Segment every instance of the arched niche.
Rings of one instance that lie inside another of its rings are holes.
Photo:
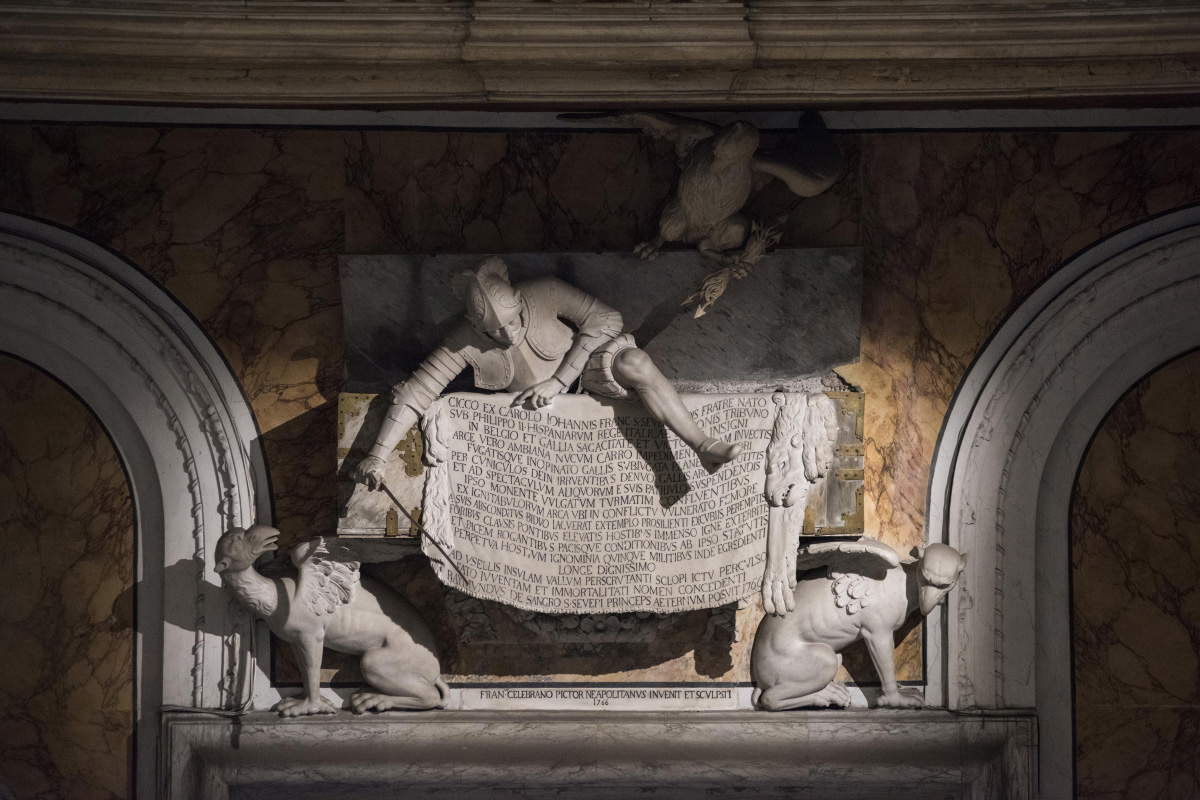
[[[1039,769],[1041,794],[1048,799],[1072,795],[1072,762],[1069,516],[1071,488],[1092,434],[1117,399],[1142,376],[1181,353],[1200,346],[1200,208],[1193,207],[1164,215],[1117,233],[1074,258],[1031,295],[994,334],[964,378],[947,415],[932,465],[928,522],[929,541],[943,541],[970,553],[962,582],[928,630],[931,700],[959,710],[1037,708],[1039,727]]]
[[[181,306],[138,269],[110,251],[71,232],[37,220],[0,213],[0,352],[12,354],[46,370],[76,393],[106,428],[126,469],[133,498],[136,529],[136,587],[135,712],[137,736],[136,768],[139,796],[155,797],[159,712],[163,706],[222,708],[241,701],[248,678],[238,627],[245,619],[235,613],[211,569],[211,551],[220,533],[229,526],[271,517],[266,472],[254,419],[234,376],[209,338]]]

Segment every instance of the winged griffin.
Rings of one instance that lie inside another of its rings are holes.
[[[903,561],[891,547],[874,539],[864,538],[856,541],[812,544],[799,552],[796,565],[802,576],[796,581],[790,603],[776,609],[761,621],[753,646],[751,667],[756,705],[772,711],[811,706],[848,706],[850,698],[846,686],[834,679],[841,662],[840,651],[861,638],[865,641],[882,686],[880,707],[917,707],[923,705],[921,694],[898,688],[894,665],[894,633],[911,614],[928,615],[956,584],[965,565],[965,556],[947,545],[929,544],[917,558]]]
[[[354,713],[395,709],[428,709],[443,706],[449,689],[440,676],[440,664],[433,636],[414,608],[389,586],[359,573],[359,561],[350,545],[320,537],[301,542],[290,551],[291,561],[298,572],[297,577],[266,578],[253,567],[260,554],[277,549],[278,529],[256,524],[248,529],[232,528],[217,541],[215,569],[225,585],[256,615],[265,619],[274,635],[291,644],[303,674],[304,694],[282,699],[275,708],[282,717],[335,713],[337,708],[320,696],[320,672],[323,647],[361,657],[361,672],[370,689],[357,692],[350,700]]]

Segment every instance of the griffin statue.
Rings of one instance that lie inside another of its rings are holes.
[[[362,575],[351,545],[320,537],[301,542],[290,551],[291,561],[299,575],[268,579],[253,567],[259,555],[276,549],[279,530],[262,524],[245,529],[234,527],[217,540],[215,570],[229,589],[281,639],[291,644],[303,674],[304,694],[282,699],[275,708],[284,717],[335,713],[337,708],[320,696],[320,673],[323,647],[361,657],[361,673],[371,689],[358,692],[350,699],[354,713],[395,709],[421,710],[443,706],[449,689],[440,676],[440,664],[433,636],[415,609],[402,596],[384,584]]]
[[[856,541],[817,543],[802,549],[796,558],[800,577],[796,582],[790,602],[762,619],[753,645],[751,671],[755,685],[754,704],[769,711],[806,707],[848,706],[850,698],[846,685],[834,679],[841,662],[841,651],[860,638],[864,640],[882,685],[880,707],[918,707],[924,704],[920,693],[898,688],[894,665],[894,633],[911,614],[928,615],[957,583],[967,558],[949,545],[929,544],[916,559],[902,561],[892,548],[881,542],[865,537]]]

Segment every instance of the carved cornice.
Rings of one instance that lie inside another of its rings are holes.
[[[76,0],[54,4],[0,1],[0,98],[27,99],[316,106],[557,107],[599,105],[810,105],[855,107],[912,104],[1115,102],[1195,102],[1200,95],[1200,19],[1191,0],[1099,4],[1085,0],[1050,3],[934,1],[913,3],[728,0],[589,2],[585,0],[347,0],[338,3],[291,0],[159,0],[112,2]]]

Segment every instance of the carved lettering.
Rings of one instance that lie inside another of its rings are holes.
[[[764,495],[764,456],[776,411],[769,395],[689,396],[687,402],[701,426],[715,435],[747,443],[747,453],[711,474],[691,450],[654,420],[637,402],[602,402],[585,395],[562,395],[549,407],[534,412],[509,407],[512,395],[451,394],[439,400],[425,417],[426,439],[439,441],[425,479],[425,528],[449,554],[453,564],[428,540],[423,546],[442,582],[472,595],[543,613],[673,612],[716,607],[748,597],[759,590],[764,565],[768,510]]]

